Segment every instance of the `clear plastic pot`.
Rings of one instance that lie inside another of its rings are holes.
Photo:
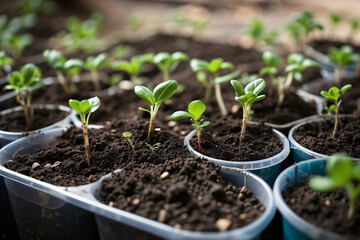
[[[303,122],[291,128],[289,132],[288,137],[290,144],[290,148],[293,156],[294,162],[298,163],[307,160],[317,158],[327,158],[330,156],[328,155],[327,155],[315,152],[299,144],[294,138],[294,131],[298,128],[306,124],[310,124],[313,122],[317,122],[322,121],[326,118],[322,117],[318,117],[317,119],[312,120]],[[347,115],[340,115],[340,118],[345,116]],[[360,158],[355,158],[353,159],[360,160]]]
[[[196,130],[189,133],[184,139],[184,143],[190,153],[191,154],[211,161],[222,166],[238,168],[243,170],[247,170],[259,176],[264,180],[271,186],[272,186],[276,178],[281,171],[281,165],[282,161],[286,159],[290,152],[289,147],[289,143],[286,137],[280,132],[274,129],[273,130],[274,134],[277,136],[283,145],[283,150],[279,153],[275,155],[265,159],[261,159],[254,161],[243,161],[243,162],[218,159],[207,156],[200,153],[193,148],[190,143],[191,138],[196,135]]]
[[[315,159],[308,161],[299,163],[292,166],[283,171],[278,177],[275,182],[273,190],[275,203],[283,218],[283,235],[285,240],[304,240],[345,239],[336,234],[320,228],[305,220],[292,211],[285,202],[282,196],[282,191],[291,186],[304,180],[312,174],[326,176],[325,165],[326,160],[322,159]]]

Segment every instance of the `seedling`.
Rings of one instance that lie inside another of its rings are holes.
[[[121,59],[129,55],[134,51],[133,47],[126,45],[120,45],[116,47],[115,47],[111,54],[112,57],[116,59]]]
[[[335,86],[330,88],[329,91],[321,91],[320,94],[325,97],[325,98],[330,99],[335,101],[335,103],[331,105],[328,109],[328,112],[335,112],[335,124],[332,136],[334,138],[336,138],[336,136],[338,129],[338,125],[339,119],[338,121],[339,109],[340,105],[342,101],[341,99],[339,102],[339,98],[348,90],[353,86],[351,84],[347,84],[340,89],[336,87]]]
[[[320,176],[313,176],[309,182],[309,186],[315,190],[322,192],[331,192],[339,189],[343,189],[346,191],[349,198],[350,205],[348,211],[348,219],[352,219],[355,215],[357,211],[357,202],[359,198],[360,194],[360,163],[358,162],[355,163],[352,158],[348,157],[345,153],[336,153],[330,157],[327,161],[326,167],[326,171],[328,175],[326,177]]]
[[[56,10],[57,8],[57,4],[55,1],[41,0],[20,0],[18,1],[17,2],[16,7],[20,9],[24,14],[40,14],[49,15],[53,14]]]
[[[30,45],[33,41],[33,37],[31,34],[15,35],[10,34],[3,38],[4,44],[4,48],[7,49],[8,52],[10,52],[14,59],[18,59],[21,58],[22,53],[25,48],[26,47]]]
[[[42,84],[41,76],[41,72],[39,68],[34,65],[35,64],[28,63],[21,68],[20,72],[14,72],[10,74],[8,80],[9,84],[4,87],[4,90],[12,90],[16,92],[16,99],[21,105],[23,109],[26,120],[27,128],[31,129],[33,121],[34,112],[33,108],[31,104],[32,94],[32,89]]]
[[[98,77],[98,70],[103,69],[105,66],[106,68],[107,60],[107,55],[106,53],[102,53],[94,57],[95,56],[90,56],[86,59],[85,66],[91,73],[94,86],[94,87],[96,91],[100,91],[101,89],[100,83]]]
[[[124,75],[120,74],[114,73],[116,74],[113,74],[104,79],[105,82],[111,86],[113,86],[117,84],[122,80],[123,80],[123,76]]]
[[[69,100],[69,104],[71,108],[75,110],[80,117],[82,124],[82,126],[84,137],[85,146],[87,159],[88,166],[90,169],[91,165],[90,150],[88,132],[88,126],[90,115],[98,109],[100,105],[100,99],[97,97],[92,97],[94,98],[87,99],[80,101],[72,99]]]
[[[329,59],[334,65],[335,83],[340,83],[346,71],[346,67],[353,64],[357,63],[359,60],[359,55],[354,53],[352,47],[348,45],[345,45],[340,48],[331,47],[327,56]]]
[[[227,110],[222,97],[220,84],[228,82],[232,79],[238,77],[240,73],[239,71],[235,71],[227,75],[219,76],[220,71],[226,69],[233,69],[234,67],[232,63],[223,61],[224,60],[220,58],[216,58],[209,62],[204,60],[196,59],[191,59],[190,65],[193,71],[197,73],[197,78],[204,86],[206,90],[205,95],[204,101],[207,103],[210,99],[213,86],[215,87],[215,93],[216,99],[220,109],[221,113],[223,116],[227,115]],[[208,72],[213,75],[211,80],[207,80],[206,76],[204,72]]]
[[[76,75],[80,72],[84,65],[83,61],[79,59],[71,59],[67,60],[59,51],[53,50],[45,50],[43,55],[47,63],[50,67],[56,71],[58,81],[62,86],[66,94],[69,96],[77,92],[77,88],[75,84],[72,79],[74,75]]]
[[[304,42],[303,43],[304,39],[303,39],[306,34],[306,32],[304,28],[301,24],[296,21],[293,21],[286,25],[286,29],[293,40],[295,44],[295,46],[298,51],[302,51]]]
[[[192,32],[195,36],[196,37],[201,38],[209,23],[209,20],[204,17],[197,19],[191,19],[185,16],[178,9],[171,14],[171,19],[176,25],[176,29],[188,28],[188,27],[192,28]]]
[[[330,32],[329,32],[330,34],[335,32],[336,31],[336,27],[340,25],[339,24],[343,21],[343,17],[340,14],[336,13],[331,13],[329,16],[331,28],[330,26]]]
[[[354,41],[354,37],[356,33],[359,29],[360,27],[360,23],[358,19],[352,19],[349,21],[350,25],[350,29],[351,29],[349,37],[350,40]]]
[[[123,135],[123,137],[127,139],[131,147],[133,155],[134,153],[135,155],[135,149],[133,144],[131,140],[130,141],[130,137],[133,135],[129,132],[124,132]]]
[[[265,44],[272,45],[276,43],[278,34],[274,31],[267,31],[265,26],[263,22],[259,19],[253,19],[248,26],[246,30],[246,34],[250,36],[253,40],[254,48],[258,48],[261,43],[264,42]]]
[[[135,86],[139,81],[139,75],[143,68],[145,61],[147,55],[146,54],[141,56],[136,56],[132,57],[130,61],[124,61],[126,60],[121,61],[117,61],[113,62],[112,67],[114,69],[120,70],[124,71],[130,75],[130,79],[133,86]]]
[[[148,55],[148,57],[147,61],[149,61],[156,65],[160,70],[163,74],[163,80],[166,81],[170,79],[170,73],[174,71],[177,67],[181,61],[187,61],[188,57],[185,53],[181,52],[176,52],[171,54],[166,52],[161,52],[155,55]]]
[[[204,121],[204,119],[200,119],[203,113],[205,112],[206,108],[205,104],[201,101],[200,100],[196,100],[192,102],[191,102],[188,107],[188,112],[184,111],[179,111],[175,112],[170,116],[170,120],[175,121],[186,118],[191,118],[193,122],[192,126],[194,127],[197,133],[198,139],[198,146],[199,152],[203,153],[204,152],[201,144],[201,131],[202,129],[210,124],[210,121]]]
[[[262,100],[267,96],[258,94],[265,88],[266,84],[266,82],[261,78],[258,79],[250,83],[244,88],[243,86],[239,81],[235,80],[231,80],[231,84],[235,90],[235,95],[236,93],[235,100],[238,101],[243,107],[243,117],[241,133],[240,134],[239,144],[240,146],[245,135],[249,116],[251,109],[252,104],[258,101]]]
[[[13,62],[13,59],[10,57],[6,56],[5,52],[4,51],[0,51],[0,77],[2,77],[3,73],[3,71],[4,67],[9,66],[11,66]]]
[[[154,151],[154,150],[158,149],[161,145],[161,143],[157,142],[159,143],[155,143],[154,145],[148,144],[150,143],[145,143],[150,149],[153,153]]]
[[[155,87],[154,91],[152,91],[148,88],[144,86],[136,86],[134,90],[136,95],[150,104],[150,110],[142,108],[138,108],[141,110],[150,113],[150,121],[148,133],[147,137],[149,140],[154,129],[154,127],[155,119],[158,111],[162,103],[173,96],[177,90],[178,84],[175,80],[169,80],[160,84]]]
[[[263,53],[263,59],[267,67],[262,68],[259,75],[269,75],[271,79],[273,84],[277,85],[278,95],[278,105],[282,104],[284,100],[286,92],[288,92],[291,86],[294,79],[298,81],[302,81],[302,71],[309,67],[319,67],[319,64],[315,61],[311,59],[306,58],[302,55],[297,53],[293,53],[288,56],[287,61],[287,65],[285,69],[286,77],[282,76],[276,77],[277,72],[283,61],[281,57],[277,56],[276,54],[272,52],[267,51]]]

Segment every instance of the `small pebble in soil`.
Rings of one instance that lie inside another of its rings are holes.
[[[13,163],[13,160],[9,160],[4,164],[8,164]]]
[[[231,224],[231,221],[229,219],[221,218],[217,220],[215,224],[217,229],[222,232],[228,230]]]
[[[45,164],[44,168],[46,169],[50,169],[52,165],[53,164],[48,163],[46,164]]]
[[[60,161],[56,161],[52,166],[51,164],[51,168],[54,168],[60,165],[62,163]]]
[[[165,222],[165,221],[167,217],[167,211],[165,209],[161,209],[159,212],[158,219],[159,222]]]
[[[233,114],[237,114],[240,108],[240,105],[234,105],[231,107],[231,111]]]
[[[330,207],[331,205],[331,204],[330,200],[326,199],[325,203],[325,207],[326,206]]]
[[[240,191],[240,193],[245,193],[247,190],[248,189],[244,186],[243,186]]]
[[[243,213],[239,215],[239,219],[241,220],[245,220],[247,216],[245,213]]]
[[[41,165],[37,162],[35,162],[33,163],[31,168],[34,169],[35,169]]]
[[[169,127],[174,127],[176,124],[176,122],[174,121],[169,121],[168,124]]]
[[[157,132],[161,131],[161,128],[155,128],[154,131],[158,131]]]
[[[181,135],[186,135],[186,131],[183,130],[181,131],[180,132]]]
[[[166,171],[162,173],[160,177],[160,179],[164,179],[168,177],[170,174],[170,173]]]
[[[239,201],[240,200],[244,200],[245,199],[245,195],[243,193],[239,193],[238,196]]]
[[[107,204],[111,207],[113,207],[114,203],[115,202],[111,201]]]
[[[133,199],[132,204],[132,205],[136,206],[140,204],[140,199],[137,198]]]
[[[111,129],[110,132],[112,133],[116,133],[118,131],[115,129]]]

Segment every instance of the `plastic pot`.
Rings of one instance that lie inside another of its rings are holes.
[[[281,173],[276,180],[273,190],[275,203],[283,218],[283,235],[285,240],[309,240],[338,239],[344,239],[344,238],[336,234],[320,228],[305,220],[292,211],[285,202],[282,196],[282,191],[291,186],[304,180],[308,177],[313,174],[325,176],[326,174],[325,166],[326,160],[322,159],[316,159],[299,163],[288,168]]]
[[[289,132],[288,137],[290,144],[291,151],[293,156],[293,158],[296,163],[311,159],[318,158],[327,158],[330,156],[316,152],[315,152],[299,144],[294,138],[294,132],[300,127],[306,124],[310,124],[313,122],[319,122],[324,120],[324,117],[319,117],[316,119],[312,120],[303,122],[293,127]],[[360,160],[360,158],[353,158],[356,160]],[[338,117],[342,117],[347,115],[341,115]]]
[[[209,156],[204,155],[200,153],[193,148],[190,143],[191,138],[196,135],[196,130],[194,130],[187,135],[184,140],[184,143],[190,153],[191,154],[211,161],[222,166],[238,168],[243,170],[247,170],[257,175],[267,182],[271,186],[272,186],[276,178],[281,171],[281,166],[282,161],[286,159],[290,151],[289,147],[289,143],[286,137],[280,132],[274,129],[273,130],[274,134],[277,136],[283,145],[283,150],[279,153],[275,155],[265,159],[261,159],[254,161],[246,161],[242,162],[225,160],[213,158]]]
[[[51,124],[52,125],[37,130],[26,132],[14,132],[4,131],[0,130],[0,138],[1,146],[5,146],[6,145],[13,141],[23,137],[29,135],[39,134],[40,133],[54,128],[68,126],[70,123],[72,118],[76,113],[68,107],[67,107],[60,105],[55,105],[46,104],[42,105],[33,105],[34,109],[57,109],[64,112],[67,112],[68,114],[65,118],[55,123]],[[7,109],[0,112],[1,115],[5,115],[11,112],[18,111],[23,111],[21,106],[20,106],[12,108],[8,109]]]
[[[65,195],[60,193],[73,187],[60,187],[45,183],[27,176],[11,171],[3,166],[5,162],[13,158],[14,155],[30,154],[44,147],[55,137],[61,134],[67,128],[58,128],[39,132],[39,134],[26,137],[15,141],[0,150],[0,173],[4,178],[5,184],[8,191],[9,198],[18,228],[20,239],[66,239],[70,237],[73,239],[97,239],[98,235],[95,220],[93,214],[83,210],[75,205],[67,202]]]

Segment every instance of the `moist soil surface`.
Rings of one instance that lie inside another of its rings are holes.
[[[352,117],[347,117],[339,118],[339,126],[337,135],[335,140],[332,136],[332,134],[334,127],[334,119],[326,119],[323,121],[318,122],[314,122],[310,124],[306,124],[298,128],[293,134],[294,139],[301,145],[306,148],[319,153],[327,155],[331,155],[338,152],[345,152],[352,157],[360,158],[360,116],[354,116]]]
[[[232,185],[223,180],[219,172],[220,167],[208,161],[192,158],[176,158],[155,166],[147,163],[141,166],[128,165],[122,171],[103,181],[99,200],[104,203],[172,226],[176,228],[194,231],[215,231],[239,228],[255,220],[264,212],[265,208],[250,191],[245,188],[239,188]],[[223,222],[230,223],[229,227],[223,229],[219,226],[219,222]]]
[[[241,121],[226,117],[211,123],[209,127],[204,128],[202,132],[202,139],[204,151],[204,155],[218,159],[234,161],[251,161],[264,159],[275,155],[282,151],[283,146],[279,139],[276,137],[271,128],[261,124],[258,125],[248,124],[245,135],[240,146],[239,145],[239,140],[241,128]],[[197,150],[197,137],[190,142],[192,146]]]
[[[283,197],[288,206],[298,215],[307,221],[319,227],[338,234],[348,239],[358,239],[360,232],[360,211],[358,211],[353,219],[348,219],[347,214],[349,206],[348,194],[343,190],[338,190],[328,193],[322,193],[312,189],[307,185],[310,178],[308,179],[288,188],[282,192]],[[358,205],[360,204],[360,200],[358,198]]]
[[[31,128],[27,128],[26,123],[26,119],[23,110],[11,112],[5,115],[0,115],[0,128],[2,131],[17,132],[25,132],[40,129],[49,126],[66,118],[70,113],[55,109],[34,109],[34,116],[33,123]]]
[[[148,123],[144,121],[133,120],[118,121],[106,126],[102,130],[89,129],[89,136],[92,166],[88,168],[84,145],[84,141],[82,129],[72,127],[70,129],[54,139],[46,148],[39,150],[34,154],[28,154],[20,156],[15,156],[13,160],[4,164],[7,168],[20,173],[55,185],[66,186],[80,185],[90,183],[97,180],[102,176],[112,171],[123,167],[131,163],[140,164],[146,162],[157,164],[179,157],[187,157],[189,154],[183,145],[183,141],[173,134],[165,129],[154,132],[150,141],[146,140]],[[131,140],[135,148],[135,154],[133,154],[129,143],[121,134],[126,131],[132,132]],[[161,144],[159,148],[152,151],[144,142],[154,145],[156,142]],[[34,168],[34,163],[38,163],[38,166]]]
[[[340,48],[344,45],[349,45],[353,47],[354,51],[355,52],[359,53],[360,51],[360,46],[355,45],[350,42],[345,42],[336,40],[326,39],[318,39],[320,40],[315,40],[310,43],[309,45],[313,47],[316,50],[326,55],[327,53],[328,55],[329,48],[332,47]]]

